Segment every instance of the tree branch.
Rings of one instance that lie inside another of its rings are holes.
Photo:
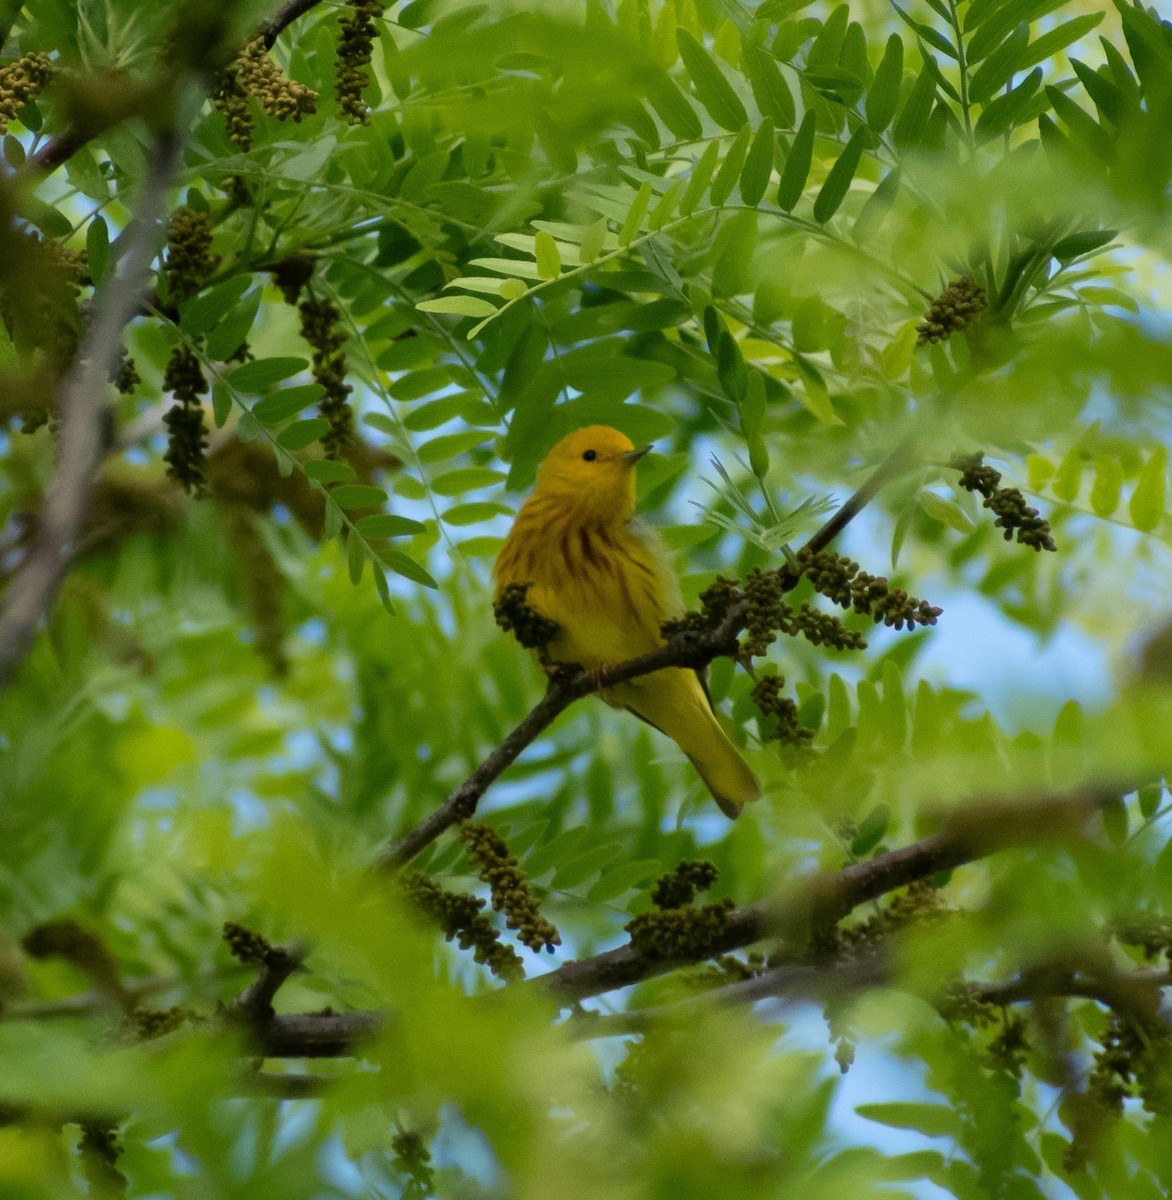
[[[825,1000],[873,986],[900,986],[883,954],[873,954],[861,958],[824,965],[782,964],[749,979],[739,980],[678,1001],[622,1013],[608,1014],[585,1013],[572,1017],[568,1027],[578,1041],[643,1033],[663,1022],[689,1018],[717,1007],[751,1004],[767,999],[788,1000]],[[976,1001],[999,1006],[1029,1003],[1042,999],[1087,998],[1115,1010],[1128,1010],[1138,997],[1147,998],[1172,985],[1172,972],[1147,969],[1093,973],[1067,969],[1040,969],[1003,981],[966,985]],[[933,1003],[942,1000],[940,993],[923,997]]]
[[[775,967],[766,985],[755,979],[721,990],[727,1000],[748,1001],[783,990],[788,994],[816,994],[835,984],[826,968],[802,963],[811,932],[837,922],[856,907],[901,887],[1012,847],[1079,836],[1088,817],[1125,788],[1091,785],[1066,794],[1036,793],[1015,798],[977,797],[944,817],[940,831],[913,844],[830,873],[805,878],[776,900],[731,911],[720,935],[692,959],[667,960],[628,945],[568,964],[546,974],[513,984],[473,1002],[493,1003],[519,989],[548,996],[562,1007],[768,939],[777,939],[789,947],[795,961]],[[388,1019],[384,1013],[366,1012],[276,1015],[253,1024],[258,1051],[270,1057],[340,1057],[354,1053],[354,1043],[377,1033]],[[635,1012],[583,1027],[583,1037],[608,1036],[640,1029],[650,1018]],[[877,982],[877,963],[864,961],[843,965],[837,985],[850,981],[857,987]],[[1157,977],[1150,972],[1142,978],[1153,983]]]
[[[720,936],[703,957],[708,958],[744,947],[767,937],[781,938],[803,951],[811,930],[837,922],[857,906],[893,890],[987,856],[1002,849],[1034,842],[1042,831],[1050,838],[1078,833],[1088,816],[1121,791],[1111,787],[1088,787],[1067,795],[1043,794],[1008,802],[1003,798],[976,798],[948,816],[939,832],[903,848],[849,866],[833,874],[820,874],[802,881],[779,900],[733,910]],[[546,991],[564,1005],[675,970],[686,963],[658,958],[628,944],[592,957],[573,962],[514,986]]]
[[[125,327],[137,307],[159,239],[159,226],[165,196],[178,169],[181,140],[176,129],[158,131],[149,159],[138,209],[126,236],[126,249],[117,275],[100,293],[82,345],[63,385],[59,403],[61,418],[57,468],[47,490],[32,545],[5,595],[0,614],[0,688],[6,684],[30,647],[38,624],[51,605],[67,568],[72,543],[81,529],[95,474],[103,453],[102,414],[109,376],[118,362]]]
[[[718,657],[736,655],[738,635],[746,624],[749,603],[743,598],[734,601],[720,625],[710,631],[680,633],[655,650],[630,660],[593,671],[574,665],[563,665],[551,678],[544,697],[506,738],[438,808],[379,855],[377,868],[390,871],[406,864],[447,829],[473,815],[484,792],[538,735],[575,701],[587,695],[666,667],[702,668]],[[915,438],[905,437],[852,496],[802,547],[816,552],[823,549],[845,529],[887,482],[902,472],[911,461]],[[795,587],[800,575],[788,568],[785,573],[788,587]]]
[[[224,1007],[224,1015],[230,1019],[239,1020],[251,1026],[262,1024],[273,1016],[272,1002],[280,988],[301,966],[307,951],[301,948],[271,947],[268,952],[256,978],[239,996]]]

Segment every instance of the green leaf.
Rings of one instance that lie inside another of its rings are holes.
[[[394,550],[384,550],[378,555],[386,567],[396,574],[430,588],[438,588],[437,582],[423,566],[402,552]]]
[[[897,15],[926,43],[947,56],[954,59],[958,57],[957,50],[949,40],[931,26],[917,20],[899,6],[893,2],[892,6]]]
[[[833,66],[839,61],[850,18],[850,9],[846,3],[837,5],[830,13],[811,45],[807,55],[807,68],[821,68]]]
[[[859,164],[864,146],[868,136],[865,127],[859,126],[852,135],[845,148],[829,172],[814,202],[814,217],[819,224],[823,224],[834,215],[845,196]]]
[[[700,102],[719,126],[728,130],[737,130],[748,123],[748,115],[744,106],[714,59],[689,31],[681,27],[677,29],[677,45]]]
[[[105,281],[109,265],[109,229],[105,219],[101,214],[97,214],[91,219],[86,232],[86,246],[87,258],[90,275],[97,287]]]
[[[885,216],[891,208],[897,196],[901,180],[901,168],[895,168],[885,176],[865,203],[852,229],[852,235],[860,245],[865,245],[880,227]]]
[[[638,190],[623,222],[619,235],[619,241],[622,246],[628,246],[637,234],[648,208],[652,193],[650,180],[645,180]]]
[[[851,854],[857,858],[862,858],[875,848],[884,837],[889,827],[891,815],[889,805],[879,803],[860,823],[850,846]]]
[[[903,149],[914,147],[920,143],[927,126],[936,99],[937,83],[934,72],[925,64],[896,120],[893,130],[893,138],[897,147]]]
[[[968,515],[954,502],[929,491],[919,493],[918,500],[925,513],[930,517],[964,534],[972,532],[974,525]]]
[[[935,1104],[912,1102],[888,1102],[857,1105],[855,1111],[862,1117],[894,1128],[914,1130],[929,1136],[944,1136],[959,1138],[961,1133],[961,1116],[953,1107]]]
[[[974,130],[976,141],[981,144],[1008,131],[1015,123],[1041,85],[1043,74],[1042,68],[1038,67],[1013,89],[990,103],[983,110]]]
[[[1067,0],[1007,0],[995,8],[967,42],[968,61],[974,64],[989,55],[1001,41],[1003,37],[1022,22],[1032,22],[1062,6]]]
[[[277,444],[289,450],[297,450],[302,449],[318,439],[330,428],[330,421],[319,417],[295,422],[280,432],[277,437]]]
[[[213,360],[226,360],[241,348],[249,334],[260,310],[263,296],[263,288],[254,285],[232,311],[228,312],[206,336],[205,346],[208,357]]]
[[[355,484],[344,484],[331,490],[330,497],[337,505],[344,509],[351,509],[381,507],[387,500],[387,493],[381,488],[373,485]]]
[[[440,496],[449,497],[470,491],[497,485],[505,480],[505,474],[497,470],[484,467],[468,467],[453,470],[440,475],[431,480],[431,491]]]
[[[230,391],[224,384],[217,380],[212,385],[212,396],[213,418],[216,428],[222,428],[231,413],[232,407],[232,397]]]
[[[1118,231],[1114,229],[1090,230],[1073,234],[1063,238],[1053,247],[1052,254],[1058,260],[1065,263],[1098,249],[1110,243],[1117,236]]]
[[[353,530],[347,535],[347,559],[349,576],[352,584],[356,585],[360,582],[367,559],[365,547],[361,537]]]
[[[744,397],[747,384],[747,368],[739,346],[729,331],[725,329],[719,334],[717,354],[717,374],[725,394],[735,403],[739,403]]]
[[[988,57],[973,75],[969,85],[969,98],[971,103],[984,104],[1009,82],[1014,74],[1024,69],[1023,61],[1029,42],[1029,25],[1022,21]]]
[[[1098,460],[1096,474],[1089,497],[1092,510],[1100,517],[1110,517],[1116,510],[1120,503],[1123,480],[1123,470],[1121,462],[1117,458],[1109,457]]]
[[[490,430],[471,430],[436,437],[419,446],[418,453],[420,461],[427,463],[433,463],[449,459],[481,445],[495,437],[495,432]]]
[[[690,215],[698,205],[715,171],[719,156],[719,145],[714,141],[709,143],[693,168],[680,201],[680,212],[685,215]]]
[[[1161,784],[1157,783],[1140,787],[1137,793],[1138,806],[1142,817],[1146,820],[1150,820],[1159,810],[1165,790]]]
[[[324,393],[324,386],[316,383],[281,389],[270,394],[256,403],[251,410],[253,415],[263,424],[272,426],[296,415],[311,404],[316,403]]]
[[[1167,452],[1165,447],[1159,445],[1141,468],[1137,483],[1129,501],[1129,515],[1134,528],[1149,533],[1159,525],[1164,516],[1166,496]]]
[[[658,72],[647,85],[647,98],[668,129],[681,141],[694,141],[702,136],[703,128],[700,120],[689,100],[670,77]]]
[[[821,372],[804,357],[800,356],[794,359],[802,379],[803,387],[796,392],[799,402],[823,424],[838,425],[844,424],[835,410]]]
[[[1113,137],[1084,110],[1059,89],[1047,84],[1045,90],[1055,112],[1067,127],[1073,140],[1104,161],[1110,159],[1115,143]]]
[[[1122,799],[1113,797],[1103,804],[1100,810],[1103,826],[1109,840],[1116,846],[1121,845],[1127,840],[1129,820],[1127,808]]]
[[[621,863],[612,870],[603,869],[602,877],[586,892],[586,898],[592,902],[603,903],[611,900],[659,876],[664,868],[658,859],[644,859]]]
[[[792,94],[775,60],[764,50],[742,36],[742,60],[757,104],[762,116],[772,120],[776,128],[787,129],[793,128],[796,118],[796,108]]]
[[[322,483],[350,483],[356,478],[356,471],[347,463],[323,459],[321,460],[312,460],[304,464],[304,471],[310,478]]]
[[[423,531],[427,527],[420,522],[394,514],[379,513],[365,516],[357,521],[356,528],[367,540],[416,534]]]
[[[866,115],[868,126],[877,133],[881,133],[889,126],[897,111],[903,74],[903,43],[899,35],[893,33],[888,40],[883,57],[875,73],[874,79],[866,97]]]
[[[812,108],[807,110],[791,145],[782,170],[776,198],[778,206],[785,212],[790,212],[801,198],[812,162],[816,123],[815,113]]]
[[[608,223],[606,217],[600,217],[588,227],[579,246],[579,261],[584,264],[593,262],[602,252],[608,228]]]
[[[255,394],[265,391],[273,384],[307,369],[309,364],[305,359],[293,357],[275,357],[255,360],[235,368],[227,377],[227,382],[237,391]]]
[[[242,274],[207,290],[180,305],[180,327],[187,333],[193,336],[206,335],[236,305],[251,285],[251,277]]]
[[[495,315],[498,310],[494,304],[473,296],[460,296],[452,295],[419,302],[416,306],[420,311],[481,318]]]
[[[1087,92],[1091,97],[1100,113],[1114,124],[1118,124],[1128,108],[1121,89],[1102,74],[1074,57],[1069,57],[1070,64]]]
[[[740,129],[730,145],[726,155],[713,181],[710,196],[710,203],[716,207],[723,205],[731,193],[741,173],[749,147],[751,133],[747,124]]]
[[[759,203],[765,192],[773,166],[774,136],[774,126],[771,119],[766,118],[759,127],[748,152],[740,180],[741,199],[748,205],[755,206]]]
[[[463,526],[479,523],[503,515],[509,514],[509,510],[504,506],[494,502],[473,502],[469,503],[458,504],[446,510],[442,515],[443,519],[448,525]]]
[[[535,241],[535,256],[539,272],[542,279],[551,280],[557,279],[561,272],[561,259],[555,240],[549,233],[541,231],[536,234]]]
[[[389,615],[396,616],[390,594],[385,572],[381,564],[372,561],[371,567],[376,586],[376,591],[383,606]]]

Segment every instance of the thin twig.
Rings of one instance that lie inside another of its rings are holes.
[[[108,1012],[112,1006],[109,990],[93,989],[64,999],[44,1002],[8,1005],[0,1008],[0,1021],[49,1021],[82,1017]],[[127,996],[136,1006],[148,998],[203,982],[214,983],[237,975],[250,969],[241,963],[215,969],[190,981],[178,975],[163,975],[130,980],[124,984]]]
[[[266,47],[271,49],[280,33],[300,17],[308,12],[318,4],[321,0],[288,0],[274,14],[259,27],[258,34],[264,38]]]
[[[472,773],[436,810],[381,853],[376,865],[383,870],[402,867],[451,826],[472,816],[485,791],[536,737],[576,700],[595,692],[666,667],[702,668],[718,657],[736,655],[737,636],[744,627],[748,613],[748,603],[743,598],[733,603],[719,626],[710,631],[681,633],[648,654],[594,671],[568,664],[551,677],[544,697],[492,753]],[[911,461],[914,438],[910,436],[902,440],[856,492],[807,541],[804,548],[819,552],[841,533],[887,482],[905,470]],[[797,584],[798,574],[786,569],[786,583],[790,588]]]
[[[175,128],[158,131],[148,162],[138,209],[126,236],[126,250],[115,278],[99,293],[85,338],[63,387],[59,404],[61,419],[57,468],[46,492],[34,539],[20,568],[6,592],[0,614],[0,688],[6,684],[30,648],[38,624],[51,605],[65,573],[73,543],[81,528],[97,468],[103,455],[102,415],[109,376],[119,360],[125,327],[137,308],[160,237],[160,221],[165,196],[178,169],[181,140]]]
[[[258,1027],[273,1017],[272,1002],[280,988],[301,966],[307,951],[301,947],[271,947],[268,952],[256,978],[237,998],[225,1006],[224,1015],[231,1019],[238,1019],[253,1027]]]

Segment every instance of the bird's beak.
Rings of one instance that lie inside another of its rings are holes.
[[[622,453],[619,458],[630,465],[634,465],[652,449],[651,444],[631,451]]]

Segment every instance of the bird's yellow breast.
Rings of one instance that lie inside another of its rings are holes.
[[[523,507],[499,556],[495,573],[498,590],[509,583],[530,583],[526,602],[558,625],[560,631],[547,648],[552,660],[592,665],[622,661],[648,651],[661,644],[660,625],[681,610],[677,585],[652,534],[632,523],[584,523],[571,504],[535,493]]]

